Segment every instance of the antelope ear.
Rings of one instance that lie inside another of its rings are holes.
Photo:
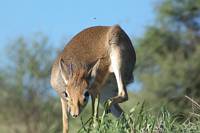
[[[97,74],[98,69],[100,64],[100,59],[98,59],[98,60],[89,65],[88,72],[88,77],[87,75],[89,82],[89,83],[93,82]]]
[[[61,58],[59,62],[59,70],[60,68],[62,78],[65,83],[66,85],[68,81],[68,80],[72,75],[72,64],[69,65],[69,66],[65,64],[63,59]]]

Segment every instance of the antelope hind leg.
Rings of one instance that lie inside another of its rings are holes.
[[[102,90],[100,92],[101,95],[100,100],[101,104],[105,107],[106,111],[106,113],[111,113],[116,117],[120,117],[122,115],[123,111],[119,105],[120,104],[115,103],[117,104],[112,104],[112,102],[111,98],[117,95],[117,84],[116,79],[114,75],[115,74],[111,74],[106,82],[102,87]]]
[[[111,63],[112,73],[113,71],[116,78],[118,90],[118,92],[117,96],[116,96],[112,98],[111,97],[112,103],[112,104],[121,103],[128,100],[128,96],[126,86],[124,82],[123,81],[122,68],[123,70],[122,65],[123,65],[122,58],[122,51],[120,47],[115,45],[113,46],[112,46],[110,55],[111,61]]]

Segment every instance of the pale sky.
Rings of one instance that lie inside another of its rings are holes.
[[[1,46],[4,45],[11,40],[15,39],[20,36],[28,37],[32,35],[37,32],[41,32],[48,36],[52,42],[57,43],[61,42],[64,37],[72,36],[84,28],[96,25],[107,25],[120,24],[129,35],[134,36],[141,36],[144,31],[146,25],[148,25],[152,23],[154,19],[154,15],[153,8],[156,0],[103,0],[40,0],[0,0],[0,42]]]
[[[38,32],[42,32],[43,34],[48,36],[52,45],[59,45],[80,31],[87,27],[98,25],[107,25],[120,24],[121,26],[134,41],[134,38],[142,36],[145,30],[145,27],[153,23],[155,19],[154,5],[157,0],[93,0],[0,0],[0,58],[1,62],[5,62],[5,60],[3,61],[5,55],[4,48],[9,42],[14,40],[21,36],[28,37],[28,38]]]

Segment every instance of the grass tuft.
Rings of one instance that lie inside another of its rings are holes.
[[[117,119],[113,117],[109,114],[106,114],[104,110],[103,115],[98,117],[97,120],[97,126],[95,127],[92,126],[92,118],[90,118],[85,122],[82,121],[82,126],[78,132],[81,133],[89,133],[87,132],[94,133],[100,133],[104,132],[109,133],[138,133],[136,132],[143,133],[162,133],[181,132],[185,132],[185,133],[189,132],[196,133],[200,132],[200,119],[199,115],[191,115],[186,121],[182,122],[178,121],[178,118],[171,113],[164,107],[162,107],[160,112],[158,114],[152,113],[150,109],[146,109],[144,103],[137,105],[131,109],[128,113],[123,114],[120,118]]]

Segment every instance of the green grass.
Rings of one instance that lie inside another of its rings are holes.
[[[176,116],[171,113],[170,113],[163,107],[160,112],[156,114],[152,113],[152,109],[146,109],[144,105],[144,104],[139,105],[139,103],[137,106],[133,108],[127,113],[123,115],[118,119],[114,118],[109,114],[105,114],[105,111],[97,120],[97,126],[93,128],[92,119],[92,118],[84,122],[82,121],[82,126],[78,132],[81,133],[89,132],[92,133],[144,133],[200,133],[200,117],[199,115],[194,113],[186,118],[185,120],[180,120],[178,116]]]
[[[157,107],[154,107],[152,103],[150,107],[150,103],[137,104],[138,101],[134,100],[130,100],[125,103],[121,104],[121,107],[126,111],[125,114],[118,119],[112,116],[112,114],[106,114],[102,107],[100,107],[100,115],[97,121],[97,126],[94,128],[92,124],[92,120],[91,116],[92,112],[90,103],[82,112],[80,117],[73,119],[69,116],[70,120],[69,121],[69,133],[102,133],[200,133],[200,107],[198,103],[189,98],[188,98],[192,103],[191,112],[186,112],[186,114],[182,115],[169,112],[167,107],[160,107],[160,111],[157,111]],[[55,108],[50,108],[40,120],[35,124],[38,124],[37,129],[33,128],[34,133],[62,133],[62,123],[61,110],[59,102],[57,100]],[[0,114],[0,133],[27,133],[26,126],[22,120],[13,118],[12,116],[9,116],[9,121],[5,121],[2,116],[2,119]]]

